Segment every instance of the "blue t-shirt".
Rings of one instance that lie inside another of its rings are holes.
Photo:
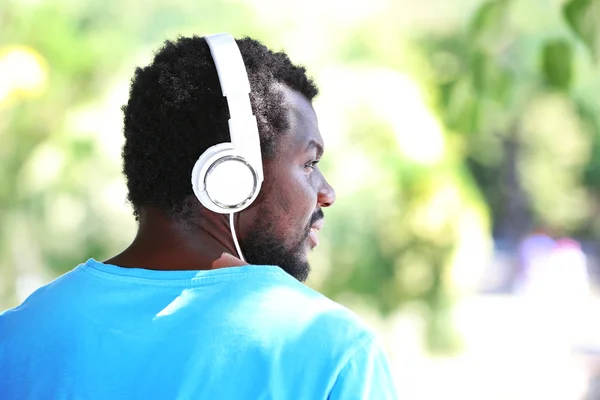
[[[300,283],[277,266],[244,266],[205,271],[158,271],[123,268],[90,260],[36,291],[18,307],[0,314],[0,399],[280,399],[396,399],[386,358],[373,333],[350,311]]]

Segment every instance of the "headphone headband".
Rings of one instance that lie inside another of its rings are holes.
[[[250,86],[244,62],[234,38],[225,32],[204,37],[209,46],[217,71],[223,95],[227,100],[230,115],[229,126],[231,141],[236,151],[250,163],[256,172],[259,184],[263,182],[262,156],[261,158],[260,139],[256,119],[253,115],[249,96]]]

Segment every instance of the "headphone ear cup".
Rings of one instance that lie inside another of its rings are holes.
[[[244,206],[248,200],[252,198],[257,186],[257,175],[252,166],[246,160],[241,157],[233,155],[229,155],[219,159],[211,165],[207,172],[204,182],[207,194],[214,204],[229,211]]]
[[[221,143],[210,148],[197,160],[192,171],[192,185],[194,193],[204,207],[214,212],[225,214],[241,211],[250,205],[257,196],[261,186],[253,167],[242,157],[235,152],[231,143]]]
[[[217,159],[229,153],[233,153],[233,144],[225,142],[213,146],[206,150],[198,159],[194,165],[191,178],[193,191],[204,206],[205,205],[201,195],[205,191],[204,182],[204,178],[208,169]]]

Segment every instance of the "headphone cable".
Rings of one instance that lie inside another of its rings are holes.
[[[230,227],[235,247],[238,254],[238,256],[242,261],[246,262],[245,258],[244,258],[240,248],[238,240],[235,232],[234,223],[234,213],[230,213],[229,216],[230,216],[229,221],[230,219]]]

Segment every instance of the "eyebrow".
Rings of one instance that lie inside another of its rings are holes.
[[[324,150],[323,145],[320,144],[320,143],[313,139],[311,139],[308,143],[306,148],[305,151],[307,152],[312,149],[315,148],[317,151],[317,158],[321,158],[323,154]]]

